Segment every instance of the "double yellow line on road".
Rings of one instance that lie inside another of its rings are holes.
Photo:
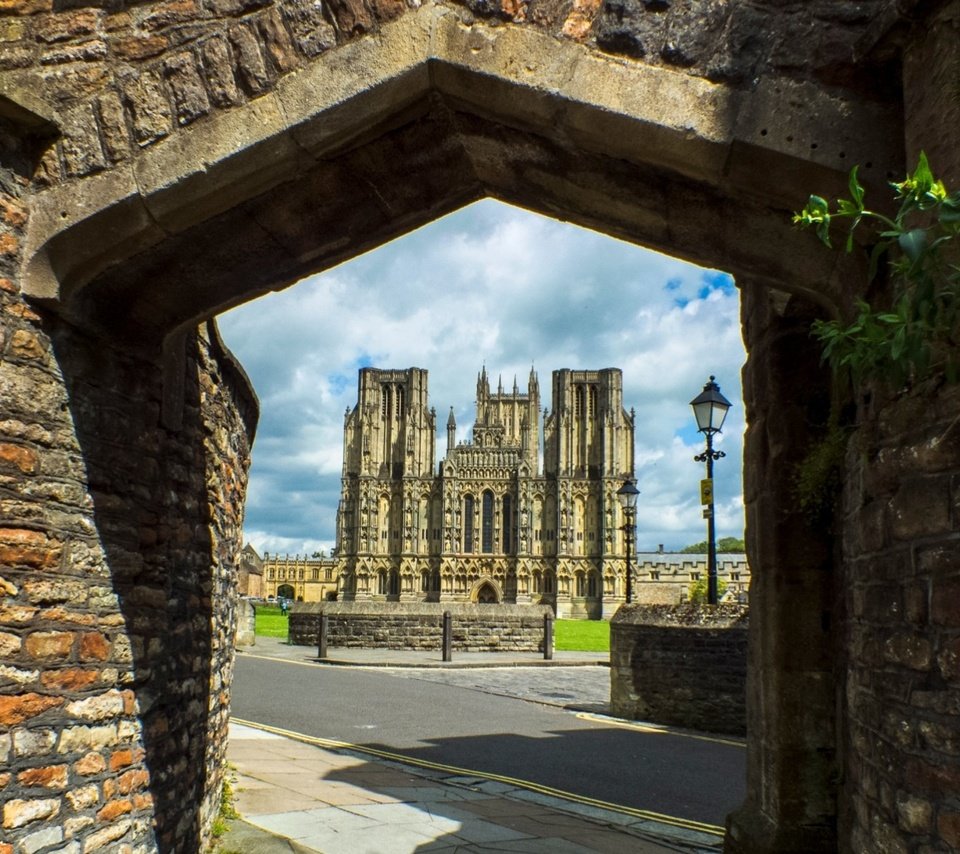
[[[722,838],[725,830],[719,826],[608,802],[565,791],[530,781],[435,762],[375,748],[332,739],[323,738],[232,717],[231,722],[329,750],[344,750],[373,756],[391,761],[446,773],[477,778],[513,786],[571,802],[606,810],[636,818]]]

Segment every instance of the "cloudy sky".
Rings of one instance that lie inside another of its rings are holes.
[[[261,417],[254,449],[245,526],[246,539],[260,552],[307,554],[335,546],[335,515],[339,496],[344,412],[356,404],[358,368],[427,368],[431,403],[438,412],[437,454],[446,450],[446,413],[454,406],[460,440],[469,439],[473,421],[476,377],[484,363],[494,386],[499,375],[509,390],[516,375],[523,392],[531,365],[538,371],[543,405],[548,407],[553,369],[622,368],[625,408],[636,408],[636,475],[639,490],[637,543],[639,550],[674,549],[706,539],[698,493],[703,467],[691,459],[704,448],[689,405],[712,373],[733,406],[716,445],[728,454],[716,467],[717,536],[742,536],[742,437],[744,425],[739,373],[745,358],[740,330],[738,294],[729,275],[696,267],[589,231],[486,199],[341,266],[221,315],[221,333],[250,375],[261,402]]]

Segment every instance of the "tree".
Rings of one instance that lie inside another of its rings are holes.
[[[706,604],[708,597],[708,577],[704,575],[699,579],[691,583],[688,589],[688,601],[692,604]],[[717,588],[718,600],[722,598],[728,586],[725,581],[718,579]]]
[[[721,537],[717,543],[717,549],[718,553],[745,553],[745,540],[733,537]],[[701,542],[689,545],[681,549],[679,553],[684,554],[707,554],[707,541],[701,541]]]

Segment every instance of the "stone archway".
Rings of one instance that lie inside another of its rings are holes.
[[[477,581],[470,592],[469,601],[476,604],[500,604],[503,600],[503,593],[496,581],[488,577],[484,577]]]
[[[938,607],[924,620],[917,590],[909,627],[890,617],[910,591],[864,579],[857,562],[918,561],[928,597],[954,592],[931,551],[950,493],[940,482],[938,511],[910,528],[898,514],[913,492],[885,485],[871,463],[860,463],[869,494],[849,510],[843,543],[804,522],[793,505],[787,475],[815,431],[830,391],[806,332],[810,319],[848,300],[838,260],[789,227],[788,214],[812,187],[831,195],[856,161],[874,186],[903,171],[903,139],[915,151],[925,140],[925,114],[956,117],[921,82],[926,51],[946,69],[955,57],[942,20],[902,48],[892,18],[868,10],[838,22],[762,4],[731,4],[721,28],[699,20],[702,31],[679,41],[649,22],[686,15],[649,3],[640,20],[615,22],[615,10],[577,7],[559,22],[545,9],[527,17],[503,8],[489,21],[442,2],[413,9],[334,3],[337,48],[322,45],[328,23],[271,3],[197,23],[197,52],[161,37],[157,63],[51,79],[58,107],[47,110],[27,83],[4,86],[0,117],[6,135],[1,294],[5,356],[0,379],[12,403],[2,426],[4,470],[27,498],[0,533],[14,604],[3,641],[22,677],[5,697],[0,723],[73,732],[78,758],[90,749],[71,716],[89,700],[105,704],[123,736],[114,746],[137,757],[137,792],[104,814],[135,816],[136,824],[93,822],[75,837],[88,847],[122,840],[166,850],[196,850],[208,831],[222,775],[230,662],[231,576],[258,402],[207,320],[230,306],[345,260],[476,198],[491,196],[732,272],[745,295],[748,551],[758,571],[752,592],[749,799],[731,823],[728,846],[739,851],[834,850],[916,834],[891,798],[876,796],[877,778],[905,765],[896,795],[922,813],[950,760],[931,746],[917,757],[888,732],[871,755],[853,749],[852,731],[867,744],[881,715],[879,668],[934,666],[909,651],[939,645],[952,617]],[[69,10],[45,13],[35,41],[70,57],[104,20]],[[904,122],[899,90],[870,85],[902,56],[916,114]],[[147,2],[109,25],[167,27],[171,10]],[[891,637],[877,663],[863,651],[877,626]],[[35,171],[33,156],[56,124],[63,134]],[[45,64],[25,51],[15,75],[41,74]],[[758,57],[757,33],[786,55]],[[944,805],[937,831],[946,840],[955,823]],[[790,55],[791,43],[810,48],[810,66]],[[883,540],[885,513],[896,518],[893,545]],[[716,30],[726,41],[706,51],[696,46]],[[847,686],[842,665],[855,659],[857,678]],[[218,77],[223,55],[237,63]],[[941,480],[957,470],[941,459]]]

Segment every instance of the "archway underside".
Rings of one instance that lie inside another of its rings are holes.
[[[229,307],[349,259],[476,199],[489,196],[753,280],[805,294],[828,308],[839,303],[837,260],[811,249],[815,239],[790,228],[790,214],[813,188],[827,194],[841,189],[850,163],[869,163],[864,180],[879,182],[903,168],[897,105],[873,104],[784,79],[761,80],[747,92],[684,74],[604,56],[521,28],[472,26],[433,6],[385,26],[379,40],[353,42],[289,77],[278,91],[145,150],[129,165],[37,195],[31,216],[24,290],[73,322],[143,345]]]

